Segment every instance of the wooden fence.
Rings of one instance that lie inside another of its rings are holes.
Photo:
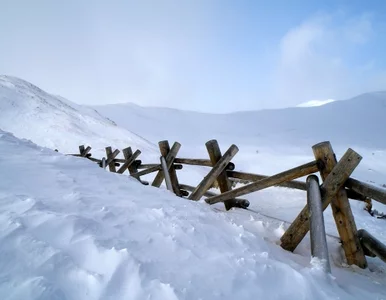
[[[156,173],[151,185],[159,188],[165,179],[167,188],[177,196],[195,201],[205,197],[206,203],[211,204],[223,202],[227,211],[234,207],[246,209],[250,204],[247,199],[238,198],[263,189],[275,186],[307,191],[307,183],[295,180],[318,172],[323,182],[320,186],[323,211],[330,205],[338,231],[348,265],[354,264],[362,268],[368,267],[365,255],[373,256],[374,252],[384,254],[384,251],[369,251],[369,243],[367,237],[363,238],[363,231],[358,232],[348,199],[363,201],[367,203],[366,209],[371,213],[371,199],[386,205],[386,190],[349,177],[363,158],[350,147],[338,162],[329,141],[317,144],[312,147],[315,159],[307,163],[271,176],[241,172],[235,171],[235,164],[231,161],[239,150],[236,145],[232,145],[222,154],[218,142],[210,139],[206,144],[208,159],[197,159],[176,157],[182,145],[175,141],[171,148],[168,141],[159,141],[160,163],[144,164],[137,158],[142,154],[140,150],[132,151],[131,146],[122,150],[123,158],[118,158],[119,150],[106,147],[106,156],[100,160],[91,156],[91,147],[79,146],[79,154],[69,154],[76,156],[83,157],[97,163],[100,167],[107,168],[112,172],[122,174],[126,171],[144,185],[151,184],[141,179],[146,174]],[[294,251],[310,229],[310,211],[307,204],[305,206],[280,239],[282,248],[289,251]],[[180,183],[176,171],[182,169],[184,165],[193,165],[209,167],[209,172],[196,187]],[[219,194],[209,191],[213,186],[220,190]],[[232,190],[236,183],[245,184]],[[378,242],[378,249],[384,249],[384,246]],[[386,257],[380,257],[383,261]],[[373,238],[371,243],[375,243]]]

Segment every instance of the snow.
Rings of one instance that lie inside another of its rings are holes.
[[[13,133],[17,137],[30,139],[37,144],[66,153],[78,153],[78,146],[82,144],[93,146],[92,153],[104,155],[104,147],[111,146],[121,149],[131,146],[139,148],[145,153],[152,154],[157,148],[154,144],[126,129],[118,127],[115,123],[103,116],[93,109],[75,104],[61,97],[48,94],[30,83],[14,77],[0,75],[0,128]],[[71,138],[64,138],[70,134]]]
[[[297,107],[310,107],[321,106],[326,104],[331,103],[335,101],[334,99],[328,99],[326,100],[311,100],[307,102],[297,105]]]
[[[306,194],[301,191],[272,187],[247,196],[252,205],[249,210],[233,209],[227,213],[221,204],[210,206],[203,201],[195,202],[175,197],[163,187],[159,189],[143,185],[129,176],[109,173],[86,159],[63,155],[51,149],[63,147],[64,151],[75,152],[79,141],[101,149],[108,144],[147,148],[145,162],[156,162],[152,158],[157,157],[155,143],[163,138],[151,139],[152,132],[171,129],[170,134],[182,143],[181,156],[203,158],[207,156],[201,139],[222,135],[221,147],[224,152],[232,139],[241,141],[240,151],[235,158],[236,169],[249,172],[272,174],[309,161],[312,157],[311,144],[306,147],[275,140],[270,143],[255,143],[254,133],[242,132],[242,139],[234,131],[223,135],[220,127],[213,127],[199,135],[193,135],[195,123],[200,127],[229,116],[223,115],[206,115],[162,109],[168,116],[159,115],[159,109],[146,109],[131,106],[133,110],[116,109],[118,118],[126,114],[128,120],[137,116],[137,125],[123,129],[118,126],[123,123],[123,118],[112,119],[117,125],[102,116],[108,109],[96,112],[48,94],[21,80],[2,76],[0,82],[0,299],[274,299],[386,299],[386,269],[384,263],[376,258],[368,258],[369,268],[364,270],[346,265],[330,209],[324,213],[332,273],[332,277],[324,274],[319,260],[311,259],[308,234],[293,254],[284,250],[279,245],[280,236],[306,203]],[[366,141],[359,140],[359,145],[353,148],[365,157],[357,171],[354,176],[379,184],[386,183],[385,148],[369,146]],[[351,201],[357,227],[365,229],[386,244],[385,220],[373,218],[363,209],[364,203]],[[187,167],[177,173],[181,182],[194,185],[209,171],[205,167]],[[344,143],[335,149],[339,158],[347,147]],[[232,115],[242,121],[246,113]],[[385,212],[385,206],[378,204],[376,209]],[[331,103],[314,109],[321,109],[337,103]],[[28,138],[39,145],[20,138]],[[371,132],[372,137],[381,133]],[[179,126],[170,126],[177,121]],[[39,99],[30,98],[30,94]]]

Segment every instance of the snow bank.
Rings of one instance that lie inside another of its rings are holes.
[[[381,299],[386,297],[385,276],[380,268],[376,274],[354,268],[338,269],[333,266],[333,278],[325,278],[318,268],[311,265],[309,255],[293,254],[282,250],[276,243],[283,230],[281,222],[269,222],[261,215],[250,211],[234,210],[225,214],[220,206],[211,207],[201,202],[192,202],[175,197],[167,191],[141,185],[136,181],[125,176],[106,172],[84,159],[66,156],[18,139],[8,133],[0,132],[0,216],[0,299],[173,299]]]

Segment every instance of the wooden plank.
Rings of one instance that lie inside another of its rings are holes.
[[[111,147],[107,147],[105,148],[106,154],[106,165],[110,166],[109,167],[110,172],[116,172],[116,167],[114,161],[113,161],[115,157],[119,154],[120,151],[117,148],[113,153]]]
[[[217,140],[211,140],[206,143],[206,147],[210,158],[210,160],[213,166],[220,160],[222,156],[220,148],[218,143]],[[228,179],[228,177],[225,169],[218,175],[217,180],[218,185],[221,192],[222,193],[229,191],[232,189],[231,183]],[[234,203],[234,199],[231,199],[223,202],[226,209],[227,210],[231,209],[233,207],[232,204]]]
[[[224,154],[217,162],[196,188],[191,194],[189,197],[190,200],[199,200],[215,181],[231,160],[237,153],[239,150],[237,146],[233,144],[230,147]],[[229,200],[233,198],[230,198],[226,200]]]
[[[164,174],[165,181],[167,189],[172,192],[174,192],[173,189],[173,187],[170,175],[167,166],[165,158],[166,157],[160,156],[161,167]]]
[[[374,186],[360,181],[353,178],[350,178],[346,181],[345,186],[362,195],[384,204],[386,205],[386,189],[380,188]]]
[[[211,167],[213,166],[211,160],[205,159],[199,159],[181,158],[175,158],[174,162],[177,163],[190,165],[194,165]],[[235,164],[231,162],[227,165],[226,170],[234,170],[235,168]]]
[[[141,164],[136,168],[140,169],[144,169],[151,168],[157,166],[159,166],[159,164]]]
[[[140,150],[136,150],[130,157],[120,168],[117,172],[117,173],[121,174],[133,164],[135,160],[141,153],[141,151]]]
[[[179,186],[177,174],[175,168],[173,167],[174,163],[175,162],[172,162],[169,167],[167,164],[169,176],[172,184],[173,191],[177,196],[182,197],[182,195]],[[166,158],[170,151],[170,147],[168,141],[164,140],[166,141],[163,141],[159,142],[159,146],[161,155],[165,158],[165,164],[166,162]],[[164,174],[165,180],[166,178],[166,174]]]
[[[255,182],[269,177],[269,176],[257,174],[249,173],[234,171],[227,171],[227,173],[229,180],[233,181],[233,179],[239,180],[244,181],[251,182]],[[274,185],[278,187],[289,188],[306,191],[306,182],[299,181],[293,180],[276,185]],[[357,200],[359,201],[368,202],[369,198],[353,190],[346,188],[346,192],[349,199]],[[346,181],[345,186],[349,185],[348,182],[352,182],[351,177]],[[386,203],[386,196],[385,198],[385,205]]]
[[[166,161],[168,169],[171,167],[178,152],[181,147],[181,144],[177,142],[175,142],[170,150],[166,156]],[[153,181],[152,186],[159,187],[160,187],[164,178],[163,172],[161,171],[159,171]],[[164,141],[159,142],[162,144]]]
[[[269,176],[257,174],[248,173],[235,171],[227,171],[227,174],[229,178],[235,178],[251,182],[255,182],[264,179],[268,178]],[[293,180],[276,185],[276,186],[289,188],[301,190],[306,191],[306,184],[305,182],[297,181]]]
[[[247,208],[249,205],[250,204],[249,201],[244,199],[243,199],[238,198],[234,199],[233,207]],[[193,190],[194,192],[195,188],[196,187],[188,185],[184,184],[180,184],[180,189],[192,192]],[[204,194],[204,196],[209,197],[213,197],[219,195],[215,193],[210,191],[206,191]]]
[[[336,196],[331,198],[331,206],[335,222],[340,236],[348,265],[354,264],[362,268],[367,268],[367,262],[357,234],[357,229],[345,189],[341,187],[336,194]],[[333,169],[336,165],[337,161],[331,145],[329,142],[323,142],[312,146],[315,158],[323,161],[323,163],[320,167],[320,174],[323,180],[325,180],[329,174],[335,175]],[[362,157],[352,149],[348,149],[341,160],[344,165],[341,172],[347,171],[346,181],[352,172],[350,166],[354,169],[359,164],[362,159]],[[323,186],[326,190],[332,187],[330,186],[340,184],[340,183],[333,182],[329,185]]]
[[[351,174],[359,163],[361,158],[355,151],[349,149],[337,164],[336,163],[331,171],[325,178],[325,172],[323,171],[324,182],[321,188],[322,194],[322,201],[323,211],[329,205],[333,198],[346,196],[345,191],[342,187]],[[299,243],[300,243],[309,230],[309,215],[308,206],[306,205],[294,221],[286,231],[281,238],[281,245],[285,250],[294,251]],[[333,153],[328,153],[328,155],[323,155],[322,160],[321,169],[325,170],[325,166],[331,167],[331,162],[333,158],[335,160]],[[351,237],[353,241],[358,240],[354,237]]]
[[[370,256],[375,257],[373,256],[378,256],[380,259],[386,263],[386,245],[385,245],[376,238],[370,234],[370,233],[363,229],[359,229],[361,230],[358,230],[358,236],[360,240],[361,244],[367,251],[369,255]]]
[[[79,148],[79,154],[82,155],[83,151],[84,153],[85,147],[84,145],[80,145]]]
[[[209,198],[205,200],[208,204],[213,204],[231,199],[240,196],[257,191],[280,184],[284,182],[288,181],[308,175],[314,173],[318,171],[317,161],[313,161],[311,162],[294,168],[261,180],[244,186],[222,194],[214,197]]]

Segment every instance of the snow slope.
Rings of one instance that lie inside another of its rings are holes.
[[[120,126],[127,128],[136,128],[137,133],[151,140],[179,138],[185,144],[202,144],[209,139],[215,137],[221,141],[242,144],[263,146],[267,144],[283,145],[292,144],[311,145],[328,139],[335,145],[342,145],[346,147],[362,146],[368,148],[377,149],[386,147],[386,141],[384,137],[386,125],[386,92],[367,93],[346,101],[337,101],[316,107],[301,107],[271,110],[265,110],[227,114],[206,114],[163,108],[146,108],[131,104],[118,104],[98,106],[93,106],[97,111],[115,121]]]
[[[8,133],[0,131],[0,170],[7,170],[6,176],[2,172],[0,183],[0,299],[8,300],[13,299],[91,299],[160,299],[164,300],[191,299],[386,299],[386,283],[385,268],[377,261],[370,259],[370,270],[333,266],[333,277],[325,277],[314,260],[311,264],[307,245],[299,248],[302,255],[286,252],[275,244],[283,231],[282,222],[273,221],[253,211],[235,210],[224,213],[220,206],[213,208],[201,202],[187,201],[172,195],[167,191],[144,186],[126,176],[108,173],[86,160],[63,155],[19,139]],[[338,241],[329,237],[329,247],[335,261],[339,262]],[[379,222],[358,209],[361,218],[376,230]],[[377,236],[386,242],[386,238],[378,231]]]
[[[93,146],[93,154],[104,154],[103,149],[107,146],[112,146],[121,149],[130,146],[134,148],[139,148],[144,152],[152,153],[156,149],[154,145],[130,131],[119,127],[113,122],[102,116],[93,109],[75,104],[61,97],[49,94],[28,82],[14,77],[6,76],[0,76],[0,129],[11,132],[18,137],[30,139],[37,144],[66,153],[78,153],[78,146],[82,144]]]

